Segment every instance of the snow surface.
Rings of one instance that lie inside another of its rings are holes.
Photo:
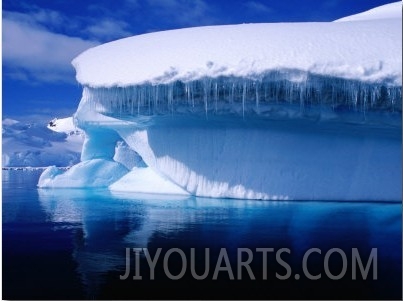
[[[53,131],[58,132],[69,134],[75,133],[79,131],[75,125],[74,124],[73,119],[72,117],[69,117],[65,118],[56,118],[52,120],[48,123],[47,128]]]
[[[80,159],[80,155],[84,139],[84,133],[73,125],[72,117],[66,118],[54,119],[55,126],[51,127],[49,125],[38,123],[27,123],[23,121],[8,119],[4,119],[2,123],[2,151],[2,167],[24,167],[28,166],[35,167],[42,167],[51,165],[64,166],[71,166],[78,163]]]
[[[94,87],[127,86],[148,83],[155,84],[164,84],[179,80],[185,82],[207,77],[216,78],[221,76],[258,78],[262,75],[271,71],[286,70],[298,70],[315,74],[371,82],[385,82],[401,86],[402,80],[402,50],[401,1],[387,9],[400,12],[400,18],[394,18],[355,22],[285,23],[249,24],[199,27],[151,33],[123,39],[89,49],[73,60],[73,64],[77,72],[76,79],[83,85]]]
[[[86,133],[80,163],[63,174],[51,167],[41,177],[38,187],[108,187],[113,191],[171,194],[187,194],[210,197],[254,199],[341,200],[401,200],[402,183],[401,164],[401,84],[402,42],[401,19],[393,17],[385,19],[375,18],[356,22],[255,24],[191,28],[137,36],[105,44],[86,51],[73,61],[79,82],[84,86],[82,98],[73,122]],[[401,2],[391,7],[401,11]]]

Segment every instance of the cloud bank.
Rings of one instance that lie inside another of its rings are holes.
[[[74,70],[71,65],[71,60],[80,53],[85,50],[98,44],[97,42],[85,40],[81,38],[54,33],[39,25],[34,21],[26,22],[22,16],[19,18],[13,18],[6,15],[3,21],[3,62],[5,69],[5,76],[9,76],[16,79],[25,80],[32,80],[50,82],[60,81],[67,82],[74,80]]]

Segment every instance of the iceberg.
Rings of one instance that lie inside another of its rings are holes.
[[[73,60],[77,80],[83,87],[82,98],[73,121],[86,135],[79,165],[97,160],[93,165],[116,164],[114,168],[73,168],[64,174],[45,172],[39,181],[38,187],[72,187],[67,178],[87,177],[81,181],[74,181],[74,187],[107,186],[113,191],[166,194],[187,194],[204,197],[285,200],[401,200],[402,183],[401,168],[402,54],[401,1],[376,8],[370,11],[334,22],[249,24],[199,27],[145,34],[115,41],[89,49]]]

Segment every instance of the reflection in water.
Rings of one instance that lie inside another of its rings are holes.
[[[140,203],[109,200],[107,191],[89,191],[77,189],[68,189],[56,190],[38,189],[40,203],[46,212],[49,219],[56,229],[61,225],[69,225],[73,227],[78,223],[80,224],[74,238],[74,251],[73,256],[78,265],[77,269],[87,290],[89,296],[96,296],[99,288],[102,284],[102,276],[107,272],[113,270],[119,270],[124,262],[123,252],[128,245],[125,238],[133,232],[138,232],[142,227],[146,216],[145,209]]]
[[[152,245],[175,247],[181,246],[189,249],[193,247],[224,247],[230,249],[241,247],[247,247],[252,249],[257,247],[288,248],[295,254],[301,255],[310,248],[321,248],[326,251],[337,246],[346,250],[357,247],[366,250],[376,247],[382,249],[378,252],[388,251],[389,262],[383,261],[387,268],[391,265],[401,264],[401,241],[392,238],[401,238],[401,213],[399,204],[312,202],[259,201],[140,195],[126,194],[112,194],[105,190],[94,190],[62,189],[54,190],[38,189],[40,203],[53,227],[75,227],[74,248],[73,256],[78,266],[78,272],[87,290],[88,296],[97,296],[105,280],[105,275],[112,271],[123,273],[125,269],[125,248],[146,248]]]

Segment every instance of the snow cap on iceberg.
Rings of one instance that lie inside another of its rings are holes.
[[[269,23],[197,27],[144,34],[111,42],[88,50],[78,56],[72,62],[77,72],[76,78],[83,85],[94,87],[130,86],[147,83],[154,84],[167,84],[178,80],[186,82],[208,77],[215,78],[222,76],[258,78],[266,73],[280,70],[297,70],[320,75],[371,82],[384,83],[401,86],[402,78],[402,51],[401,6],[400,2],[388,7],[388,11],[400,11],[392,14],[382,14],[392,18],[352,22],[296,23]]]

